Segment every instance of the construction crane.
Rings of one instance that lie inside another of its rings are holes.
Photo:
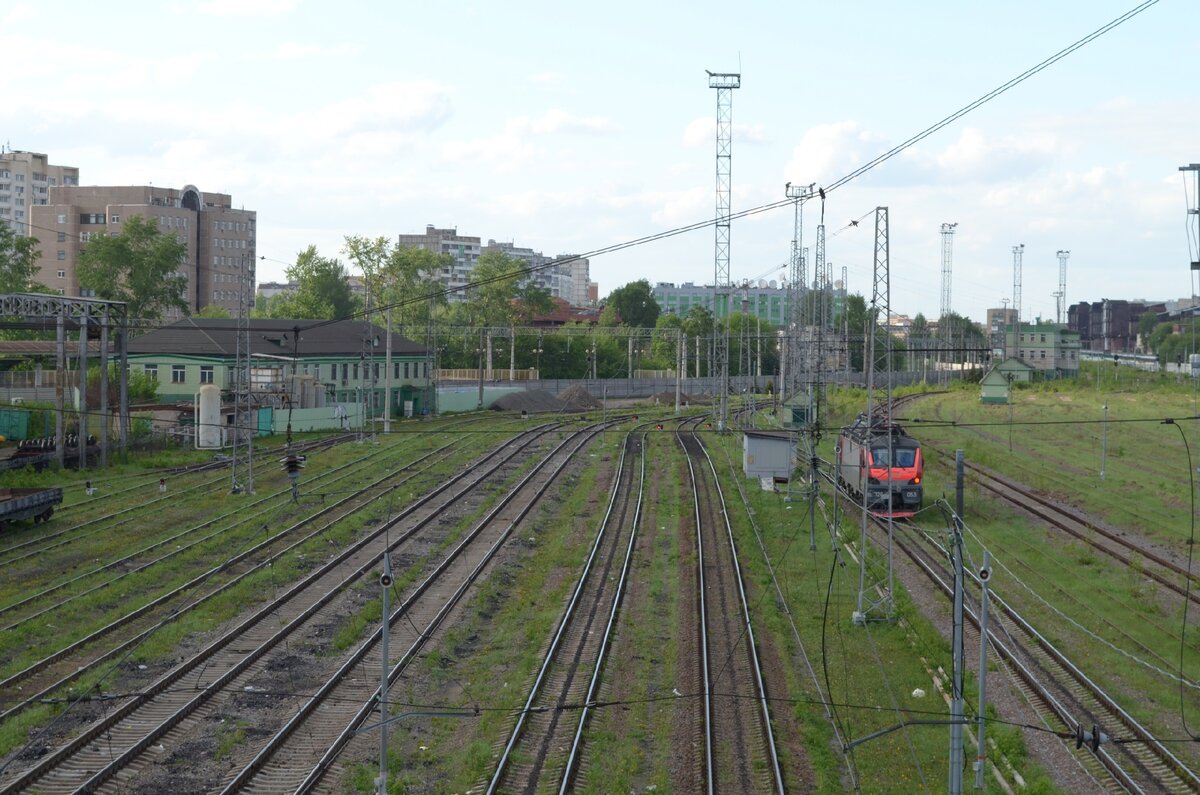
[[[1066,286],[1067,264],[1070,254],[1070,250],[1059,250],[1057,253],[1059,264],[1059,289],[1051,295],[1056,298],[1056,306],[1057,324],[1062,325],[1066,324],[1067,320],[1066,315]]]

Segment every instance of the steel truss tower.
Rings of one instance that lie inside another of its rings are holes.
[[[1057,324],[1062,325],[1066,324],[1067,320],[1066,287],[1067,273],[1067,264],[1070,254],[1070,250],[1060,250],[1056,252],[1059,263],[1059,290],[1052,295],[1056,298],[1056,320]]]
[[[732,91],[740,87],[740,73],[708,73],[709,87],[717,90],[715,254],[714,295],[714,316],[720,321],[723,306],[726,322],[715,334],[713,367],[720,379],[717,423],[719,431],[725,431],[728,422],[729,400],[729,321],[732,315],[732,288],[730,278],[730,254]]]
[[[890,314],[889,233],[888,207],[877,207],[875,217],[875,248],[872,299],[868,311],[869,332],[864,360],[867,389],[867,415],[870,435],[891,427],[892,338],[887,330]],[[857,606],[853,619],[857,625],[874,620],[891,620],[895,614],[893,565],[893,522],[890,516],[886,519],[886,562],[884,567],[869,564],[872,559],[868,529],[871,519],[864,487],[859,554],[860,576]],[[877,375],[882,377],[883,387],[879,400],[874,400]]]
[[[787,311],[785,331],[786,359],[786,383],[780,385],[785,400],[797,392],[801,380],[799,374],[800,369],[799,340],[807,321],[805,307],[808,290],[806,259],[803,244],[803,203],[815,195],[815,183],[805,186],[797,186],[790,183],[785,183],[785,195],[794,202],[794,222],[791,248]]]
[[[1019,331],[1019,326],[1021,314],[1022,286],[1022,274],[1024,243],[1012,247],[1013,259],[1013,332],[1014,336],[1013,340],[1015,345]]]
[[[234,418],[233,427],[234,441],[231,468],[231,493],[254,493],[253,472],[253,436],[257,429],[257,413],[254,409],[251,385],[251,353],[247,288],[248,280],[248,269],[244,258],[239,276],[238,309],[235,347],[234,404]],[[238,480],[238,460],[244,446],[246,455],[245,483]]]
[[[958,222],[941,224],[942,250],[942,272],[940,317],[943,318],[952,311],[951,295],[952,275],[952,257],[953,237]]]

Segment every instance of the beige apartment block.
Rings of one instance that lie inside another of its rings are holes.
[[[73,186],[50,188],[48,205],[32,207],[31,234],[39,240],[40,257],[37,281],[65,295],[87,296],[79,285],[76,268],[79,255],[93,238],[102,234],[119,234],[123,223],[135,215],[153,220],[162,232],[171,234],[187,246],[187,255],[179,270],[187,279],[185,299],[192,313],[214,303],[236,316],[242,299],[250,307],[255,293],[256,212],[233,208],[230,194],[201,192],[192,185],[180,189],[149,186]]]
[[[74,186],[79,184],[79,169],[75,167],[51,165],[46,154],[23,151],[0,150],[0,222],[8,223],[14,232],[20,235],[28,235],[32,207],[47,204],[49,200],[49,188],[61,186]]]

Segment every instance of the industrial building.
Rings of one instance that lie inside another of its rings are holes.
[[[50,186],[48,204],[31,208],[31,236],[37,238],[40,251],[36,281],[61,295],[91,297],[80,285],[77,274],[78,256],[94,236],[120,234],[122,223],[135,214],[155,222],[160,230],[187,245],[186,259],[179,269],[188,279],[184,298],[192,313],[212,304],[237,314],[243,292],[247,303],[253,303],[256,253],[256,212],[234,208],[230,194],[205,193],[190,185],[180,189],[149,186]],[[166,317],[179,317],[179,312],[171,310]]]
[[[788,293],[786,286],[780,286],[773,280],[730,287],[729,303],[734,313],[742,312],[744,305],[746,313],[778,326],[783,325],[786,320]],[[716,318],[725,318],[730,312],[724,298],[714,306],[715,290],[712,285],[697,285],[691,282],[679,284],[660,282],[653,285],[652,294],[663,313],[685,315],[694,306],[700,306],[712,312]],[[835,306],[842,305],[836,299],[837,290],[835,288]],[[844,289],[841,294],[844,301]]]
[[[250,367],[250,390],[264,400],[291,390],[293,384],[306,383],[320,393],[319,403],[368,403],[382,409],[385,389],[389,389],[393,416],[402,416],[407,406],[414,414],[430,408],[431,373],[426,347],[394,334],[391,343],[392,372],[389,384],[385,384],[387,348],[384,329],[362,321],[327,322],[310,332],[305,331],[311,320],[253,319],[249,321]],[[130,371],[144,373],[159,382],[159,398],[165,402],[191,401],[202,385],[212,384],[227,392],[234,384],[237,361],[237,323],[234,319],[190,318],[140,335],[129,343]],[[301,327],[299,340],[295,339],[294,328]]]
[[[1016,359],[1028,365],[1043,377],[1069,377],[1078,375],[1081,345],[1079,333],[1054,323],[1044,323],[1040,321],[1033,323],[1020,323],[1015,332],[1011,325],[1006,328],[1006,357]]]

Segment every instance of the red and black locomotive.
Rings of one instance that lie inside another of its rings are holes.
[[[839,437],[836,450],[837,479],[839,484],[857,499],[865,500],[867,509],[878,515],[890,515],[897,518],[911,516],[921,507],[923,499],[923,458],[919,442],[907,435],[901,426],[878,415],[861,414],[855,423],[843,429]]]

